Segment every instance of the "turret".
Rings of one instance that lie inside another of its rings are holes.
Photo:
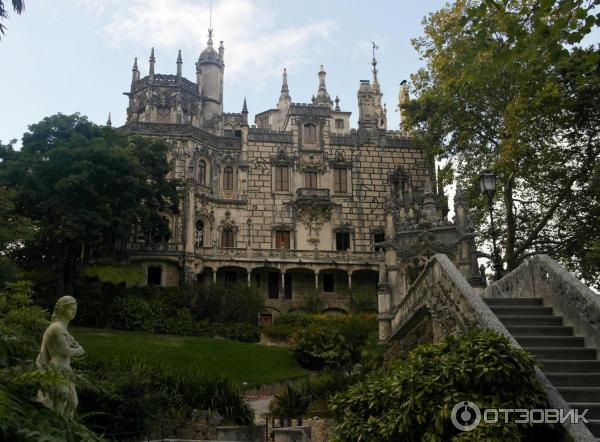
[[[132,84],[140,79],[140,74],[138,68],[137,57],[135,57],[134,62],[134,64],[132,70]]]
[[[322,64],[320,70],[318,74],[319,80],[319,86],[316,98],[316,105],[320,106],[332,108],[333,103],[328,93],[325,82],[326,73]]]
[[[149,82],[153,82],[154,79],[155,63],[154,49],[152,46],[151,53],[149,60]]]
[[[200,55],[197,64],[197,73],[200,72],[201,80],[198,84],[202,86],[201,90],[201,94],[203,98],[203,105],[202,109],[205,126],[212,127],[212,122],[216,117],[220,117],[222,112],[223,81],[224,65],[223,59],[224,55],[224,49],[222,43],[219,48],[219,53],[213,48],[212,29],[209,29],[207,45]]]
[[[409,104],[407,103],[410,101],[408,84],[406,80],[403,80],[400,84],[399,94],[398,99],[399,97],[399,102],[398,106],[400,114],[400,129],[405,131],[408,129],[403,127],[406,119],[406,112],[403,108],[403,105]]]
[[[358,100],[359,116],[358,124],[360,128],[369,129],[373,129],[377,127],[376,115],[375,111],[374,92],[373,88],[368,80],[361,80],[357,96]]]
[[[177,62],[176,60],[177,68],[176,73],[179,81],[181,80],[182,74],[182,61],[181,50],[179,50],[178,53]]]

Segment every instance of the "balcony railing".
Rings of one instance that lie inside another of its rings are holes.
[[[140,242],[135,242],[133,243],[128,243],[127,250],[131,253],[137,253],[144,254],[142,253],[157,254],[174,254],[181,253],[185,250],[183,244],[175,243],[162,243]]]
[[[323,188],[298,188],[296,194],[296,201],[330,201],[330,193],[329,189]]]
[[[383,260],[384,256],[383,252],[358,252],[350,250],[343,251],[302,250],[275,249],[277,250],[250,248],[232,248],[210,247],[205,247],[201,248],[196,248],[195,254],[199,258],[215,260],[231,258],[230,257],[251,259],[293,260],[297,259],[322,261],[325,260],[334,260],[340,262],[362,262],[377,263]]]

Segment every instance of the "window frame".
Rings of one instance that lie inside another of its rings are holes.
[[[290,192],[289,177],[290,175],[289,170],[289,166],[279,165],[275,165],[274,170],[274,192]]]
[[[223,170],[223,190],[228,191],[233,191],[234,189],[234,181],[233,174],[234,176],[233,167],[231,166],[226,166]]]
[[[347,194],[348,192],[348,169],[339,167],[340,168],[334,168],[333,171],[334,176],[333,179],[333,189],[334,193],[338,193]]]
[[[347,251],[345,250],[351,249],[351,241],[350,232],[342,231],[336,231],[335,234],[335,241],[336,251]],[[345,241],[347,243],[347,247],[345,248],[340,248],[340,242],[342,246]],[[344,238],[343,240],[341,239]]]
[[[316,143],[317,141],[317,128],[316,124],[312,123],[307,123],[303,125],[303,138],[304,142],[309,143]]]
[[[235,233],[233,229],[227,228],[222,230],[221,235],[221,248],[234,248],[235,246]]]
[[[317,189],[318,187],[318,175],[316,172],[312,171],[306,171],[304,174],[304,187],[310,189]],[[314,179],[314,186],[313,183],[313,177]]]
[[[291,250],[291,232],[288,230],[275,230],[275,249],[278,250],[282,249],[287,250]],[[282,244],[285,247],[281,247]]]

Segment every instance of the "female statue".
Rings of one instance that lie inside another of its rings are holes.
[[[56,303],[50,324],[44,333],[40,352],[35,363],[39,369],[57,369],[62,372],[67,379],[67,384],[61,384],[53,386],[45,390],[38,391],[38,400],[49,408],[66,417],[72,417],[78,402],[70,364],[71,357],[83,355],[85,351],[68,332],[68,324],[75,316],[77,308],[76,299],[70,296],[62,296]]]

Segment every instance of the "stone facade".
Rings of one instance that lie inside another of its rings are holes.
[[[168,243],[153,243],[140,236],[128,246],[130,259],[144,265],[148,283],[168,285],[221,281],[254,284],[266,295],[268,310],[262,320],[270,321],[270,314],[301,307],[303,297],[316,291],[323,296],[325,310],[348,311],[348,293],[352,290],[369,291],[374,300],[378,282],[381,288],[398,285],[389,245],[390,235],[398,236],[407,265],[426,250],[438,251],[441,243],[457,249],[456,262],[468,277],[472,268],[471,261],[474,251],[467,235],[445,219],[448,209],[441,187],[437,187],[433,160],[413,144],[409,132],[387,131],[386,110],[382,105],[375,58],[371,81],[362,80],[358,90],[359,128],[350,128],[350,112],[341,110],[337,96],[334,103],[327,90],[324,67],[318,73],[318,90],[311,103],[293,103],[284,69],[281,94],[275,108],[256,114],[255,125],[249,126],[246,101],[240,113],[223,113],[224,45],[214,50],[211,30],[207,45],[196,63],[196,82],[181,77],[181,53],[177,59],[175,75],[155,75],[153,51],[148,75],[143,77],[134,63],[125,130],[133,134],[162,137],[170,147],[171,177],[181,180],[182,207],[179,215],[166,214],[173,234]],[[407,99],[406,84],[402,84],[400,98]],[[391,204],[395,211],[387,226]]]

